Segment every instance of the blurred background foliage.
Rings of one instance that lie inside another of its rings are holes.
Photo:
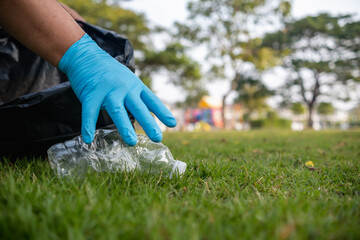
[[[251,34],[254,27],[267,22],[282,22],[290,13],[291,5],[289,1],[278,0],[274,1],[256,0],[252,1],[242,0],[194,0],[188,2],[187,8],[189,13],[188,19],[183,23],[176,22],[174,35],[178,37],[179,41],[186,39],[190,42],[192,46],[201,45],[205,45],[207,50],[206,62],[211,65],[208,76],[214,76],[219,79],[230,82],[230,89],[223,95],[222,104],[222,117],[224,124],[224,128],[226,128],[225,113],[226,100],[231,93],[235,91],[242,91],[241,87],[247,87],[247,84],[239,85],[239,77],[249,72],[249,65],[252,66],[251,72],[255,71],[261,72],[280,63],[280,59],[281,53],[275,53],[272,48],[262,45],[262,39]],[[259,102],[258,95],[252,95],[254,101],[247,98],[248,102]],[[225,71],[230,69],[232,76],[228,76]],[[248,108],[246,112],[252,112],[253,110]],[[262,108],[262,103],[257,105]]]

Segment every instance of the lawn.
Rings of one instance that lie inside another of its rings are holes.
[[[173,133],[165,134],[163,142],[169,147],[175,158],[188,163],[188,168],[183,178],[171,179],[134,172],[128,173],[109,173],[93,174],[82,180],[62,179],[56,177],[46,161],[39,159],[22,159],[13,164],[4,159],[0,160],[0,239],[360,239],[360,131],[340,132],[334,131],[324,132],[250,131],[245,132]],[[312,169],[305,166],[306,161],[311,161],[316,165]]]

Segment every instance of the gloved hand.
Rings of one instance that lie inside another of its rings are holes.
[[[132,146],[136,144],[137,140],[136,134],[132,126],[126,110],[127,108],[143,128],[145,132],[152,141],[159,142],[162,140],[162,133],[151,114],[150,111],[154,113],[166,126],[171,127],[176,126],[176,120],[170,112],[155,95],[155,94],[142,83],[140,79],[127,68],[105,52],[86,34],[82,38],[73,44],[66,52],[61,59],[58,66],[60,70],[66,74],[75,93],[82,104],[82,133],[83,141],[88,144],[93,141],[98,115],[101,108],[106,109],[119,131],[123,139],[128,145]]]

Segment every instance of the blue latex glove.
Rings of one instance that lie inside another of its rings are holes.
[[[162,140],[162,133],[151,114],[150,111],[154,113],[166,126],[171,127],[176,126],[176,120],[170,112],[156,96],[151,90],[147,88],[135,74],[104,51],[86,34],[81,39],[76,42],[69,48],[61,59],[58,66],[60,70],[66,74],[75,93],[82,104],[82,133],[83,141],[88,144],[93,141],[98,116],[101,108],[106,109],[119,131],[125,143],[132,146],[136,144],[137,140],[136,134],[132,126],[126,110],[127,108],[143,128],[145,132],[152,141],[159,142]]]

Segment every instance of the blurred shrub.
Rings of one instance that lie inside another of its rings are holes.
[[[360,121],[353,121],[349,122],[349,127],[352,128],[360,128]]]
[[[261,119],[251,120],[250,121],[250,125],[251,129],[268,128],[291,129],[291,120],[286,119],[282,118],[272,118],[274,119],[268,118]]]

